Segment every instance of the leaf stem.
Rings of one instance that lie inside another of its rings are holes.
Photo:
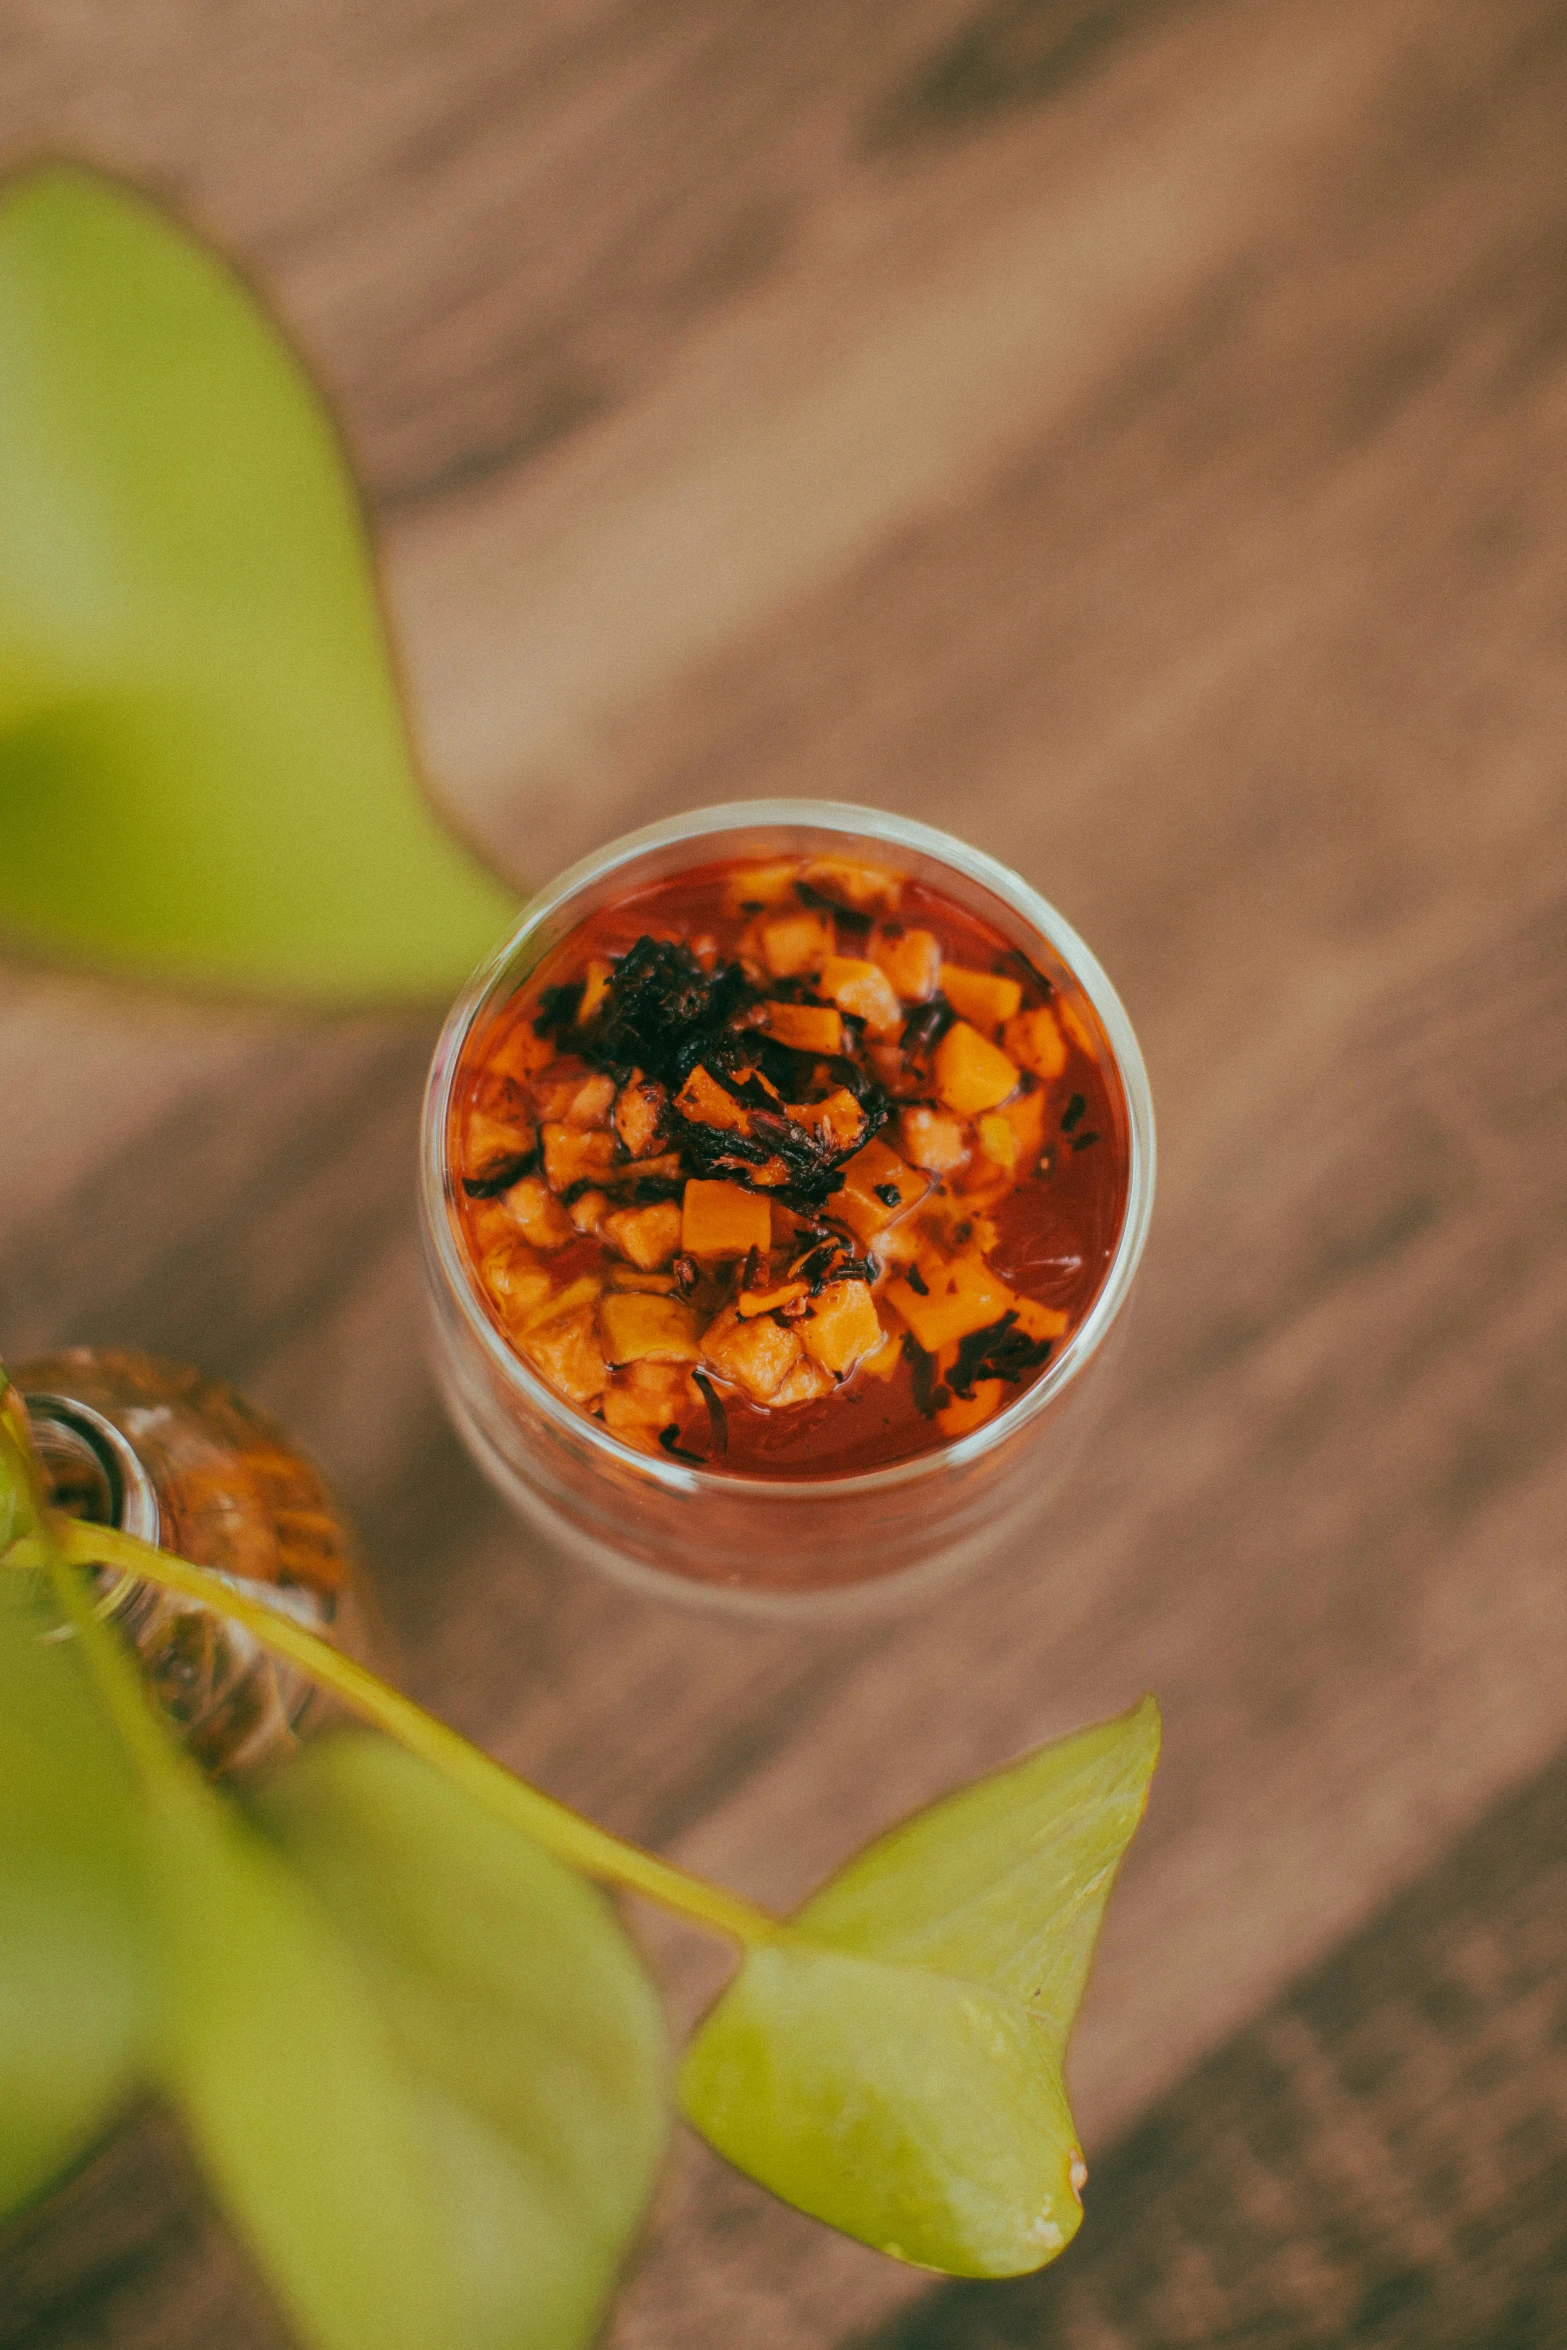
[[[109,1564],[196,1601],[244,1627],[267,1648],[289,1659],[356,1713],[392,1737],[480,1803],[583,1874],[640,1894],[678,1915],[749,1947],[776,1940],[788,1929],[772,1914],[615,1836],[507,1770],[454,1730],[308,1629],[236,1589],[228,1579],[119,1531],[57,1517],[54,1527],[63,1557],[76,1566]]]

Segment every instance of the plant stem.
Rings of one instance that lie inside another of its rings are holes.
[[[241,1625],[263,1645],[297,1665],[347,1706],[442,1773],[450,1782],[583,1874],[642,1895],[688,1920],[751,1947],[777,1939],[788,1930],[775,1916],[613,1835],[507,1770],[454,1730],[312,1632],[235,1588],[228,1579],[116,1530],[61,1518],[54,1521],[62,1555],[75,1566],[107,1564],[188,1597]]]

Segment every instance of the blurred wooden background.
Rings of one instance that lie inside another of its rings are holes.
[[[438,792],[505,871],[538,880],[601,837],[680,806],[782,790],[887,804],[967,834],[1039,883],[1102,955],[1146,1043],[1161,1125],[1161,1203],[1118,1394],[1068,1507],[1029,1551],[891,1627],[760,1628],[634,1599],[542,1556],[492,1502],[446,1430],[422,1362],[411,1153],[431,1025],[208,1010],[0,969],[0,1345],[136,1342],[231,1376],[298,1430],[358,1513],[415,1690],[573,1802],[766,1900],[789,1902],[862,1837],[938,1788],[1153,1686],[1167,1708],[1168,1755],[1109,1924],[1073,2072],[1095,2186],[1081,2243],[1039,2288],[953,2294],[830,2237],[685,2145],[614,2326],[615,2350],[935,2343],[1559,2344],[1567,2338],[1567,1909],[1561,1898],[1567,1627],[1567,7],[1549,0],[810,0],[793,4],[286,0],[13,0],[0,11],[0,159],[82,155],[167,195],[263,284],[336,400],[377,517],[413,706]],[[148,2125],[0,2247],[0,2346],[275,2344],[281,2337],[167,2138]],[[678,2014],[704,1994],[705,1954],[648,1926]]]

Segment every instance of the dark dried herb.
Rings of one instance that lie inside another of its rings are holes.
[[[726,1410],[710,1379],[699,1369],[693,1372],[694,1382],[702,1394],[708,1411],[712,1434],[712,1449],[715,1454],[726,1453],[728,1441],[728,1426]]]
[[[928,1285],[917,1265],[911,1263],[908,1267],[905,1277],[910,1288],[920,1297],[928,1297],[930,1293]]]
[[[483,1200],[499,1196],[528,1174],[536,1172],[542,1163],[542,1150],[536,1145],[532,1150],[505,1162],[493,1173],[480,1177],[466,1177],[462,1179],[462,1187],[467,1197]]]
[[[760,1290],[765,1270],[760,1249],[753,1245],[746,1257],[739,1284],[740,1290],[754,1293]]]
[[[679,1443],[679,1424],[671,1423],[658,1431],[658,1442],[667,1455],[691,1465],[704,1466],[704,1457],[684,1448]]]
[[[867,934],[873,926],[876,917],[871,913],[843,905],[802,880],[797,879],[794,884],[796,894],[801,903],[811,908],[827,912],[844,928]]]
[[[1017,1327],[1016,1309],[1009,1309],[997,1322],[964,1338],[959,1344],[956,1359],[949,1378],[954,1393],[966,1400],[971,1398],[976,1381],[995,1378],[1016,1384],[1043,1365],[1053,1348],[1051,1339],[1031,1340],[1026,1332]]]
[[[1061,1131],[1066,1134],[1071,1134],[1080,1121],[1087,1108],[1086,1097],[1077,1092],[1071,1096],[1061,1120]]]
[[[911,1333],[906,1332],[902,1342],[902,1352],[910,1364],[913,1400],[923,1416],[930,1417],[935,1409],[936,1378],[934,1358],[921,1348]]]
[[[1098,1142],[1102,1138],[1096,1130],[1072,1137],[1071,1148],[1075,1151],[1081,1151]]]
[[[885,1183],[872,1186],[875,1196],[890,1209],[895,1209],[901,1204],[901,1193],[896,1183]]]
[[[681,1254],[673,1259],[671,1269],[678,1289],[682,1295],[689,1295],[696,1287],[700,1277],[698,1266],[692,1257]]]
[[[653,1204],[682,1199],[684,1191],[684,1179],[675,1177],[642,1177],[635,1180],[628,1186],[623,1185],[619,1187],[635,1205]],[[616,1178],[613,1172],[604,1179],[612,1187],[616,1185]]]
[[[540,993],[538,1010],[532,1023],[534,1035],[556,1041],[558,1049],[565,1050],[562,1038],[575,1030],[578,1012],[585,990],[585,982],[580,980],[545,988]]]
[[[588,1058],[641,1069],[676,1090],[699,1061],[708,1060],[738,1010],[753,996],[739,964],[721,966],[708,975],[686,945],[643,936],[617,961],[609,983],[606,1008],[589,1047],[577,1046]]]
[[[1053,982],[1037,969],[1020,950],[1015,948],[1009,950],[1003,959],[1003,964],[1010,964],[1018,976],[1023,980],[1026,990],[1037,990],[1039,1002],[1047,1002],[1057,993]]]
[[[932,1051],[958,1017],[955,1010],[940,992],[915,1010],[905,1024],[901,1040],[905,1053],[910,1056],[922,1056]]]

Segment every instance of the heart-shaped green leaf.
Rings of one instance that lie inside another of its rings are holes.
[[[368,1735],[346,1734],[320,1741],[256,1801],[257,1816],[320,1901],[362,1969],[399,2060],[418,2084],[449,2223],[459,2237],[466,2304],[463,2350],[566,2350],[590,2337],[648,2199],[668,2125],[662,2019],[652,1988],[602,1895],[392,1746]]]
[[[1067,1738],[932,1807],[867,1848],[799,1911],[787,1935],[751,1951],[688,2051],[679,2082],[685,2112],[724,2155],[791,2203],[898,2258],[958,2275],[1009,2275],[1037,2269],[1066,2246],[1080,2221],[1081,2158],[1062,2082],[1062,2061],[1114,1873],[1140,1817],[1158,1748],[1158,1711],[1150,1698],[1124,1716]]]
[[[0,2212],[32,2196],[89,2145],[135,2088],[143,2062],[147,1973],[133,1790],[125,1759],[96,1704],[75,1645],[58,1639],[58,1612],[47,1602],[38,1573],[0,1570]],[[39,1531],[38,1495],[20,1404],[0,1373],[0,1554]]]
[[[48,168],[14,181],[0,205],[0,929],[19,944],[175,980],[350,1000],[449,994],[511,920],[515,902],[447,836],[420,796],[395,690],[359,510],[336,437],[317,394],[263,309],[225,265],[144,199],[80,169]]]

